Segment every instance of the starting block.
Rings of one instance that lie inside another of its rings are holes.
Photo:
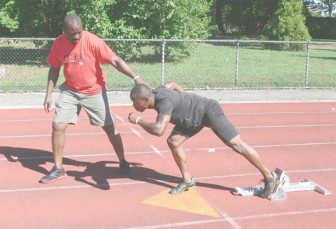
[[[330,195],[332,193],[331,192],[321,186],[310,180],[306,179],[300,182],[294,183],[290,183],[290,179],[289,178],[284,171],[278,168],[276,168],[274,172],[277,174],[278,182],[277,188],[271,197],[269,198],[271,201],[276,200],[286,200],[287,198],[287,193],[289,192],[306,191],[316,191],[322,194],[326,195]],[[235,194],[243,196],[258,196],[263,192],[264,188],[263,186],[257,186],[255,187],[235,187],[233,193]]]

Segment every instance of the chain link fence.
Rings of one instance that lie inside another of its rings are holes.
[[[121,56],[129,65],[132,69],[152,86],[157,86],[166,82],[175,81],[187,89],[288,89],[311,89],[336,90],[336,71],[335,67],[336,55],[336,42],[291,42],[244,40],[132,40],[106,39],[107,44]],[[46,60],[51,46],[54,39],[16,38],[0,38],[0,92],[45,91],[47,83],[48,67]],[[130,90],[133,85],[132,81],[117,71],[111,65],[104,65],[107,75],[107,85],[109,91],[119,91]],[[58,84],[63,83],[63,75],[61,75]]]

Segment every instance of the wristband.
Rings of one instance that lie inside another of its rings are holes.
[[[141,119],[143,117],[139,116],[138,116],[135,121],[135,124],[139,124],[138,123]]]
[[[136,76],[132,79],[135,81],[137,79],[141,78],[141,77],[137,75],[138,76]]]

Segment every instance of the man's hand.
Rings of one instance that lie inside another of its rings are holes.
[[[50,113],[51,109],[51,105],[52,101],[51,97],[47,96],[46,97],[44,101],[44,110],[48,113]]]
[[[132,112],[130,113],[129,114],[128,119],[130,123],[137,124],[141,118],[142,117],[135,114]]]
[[[145,80],[143,80],[139,77],[134,80],[135,84],[138,84],[136,85],[141,84],[146,84],[148,86],[144,81]]]
[[[154,89],[143,80],[139,77],[140,78],[136,78],[134,81],[136,85],[141,84],[143,84],[147,86],[152,89]]]
[[[167,83],[164,85],[167,89],[168,88],[181,92],[185,91],[184,90],[180,85],[175,82],[169,82],[171,83]]]

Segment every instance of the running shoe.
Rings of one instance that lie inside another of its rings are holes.
[[[65,172],[64,168],[58,168],[55,166],[54,166],[48,175],[45,176],[41,178],[39,182],[44,184],[49,183],[54,181],[65,177],[66,176],[67,176],[66,172]]]
[[[187,182],[183,180],[178,186],[173,188],[174,189],[171,189],[169,193],[172,194],[179,194],[184,191],[185,191],[189,190],[187,189],[196,185],[196,182],[194,178],[192,178],[190,182]]]
[[[275,192],[277,188],[279,182],[278,181],[277,174],[273,172],[272,173],[272,178],[266,178],[264,181],[265,183],[263,192],[260,195],[261,198],[270,198]]]

